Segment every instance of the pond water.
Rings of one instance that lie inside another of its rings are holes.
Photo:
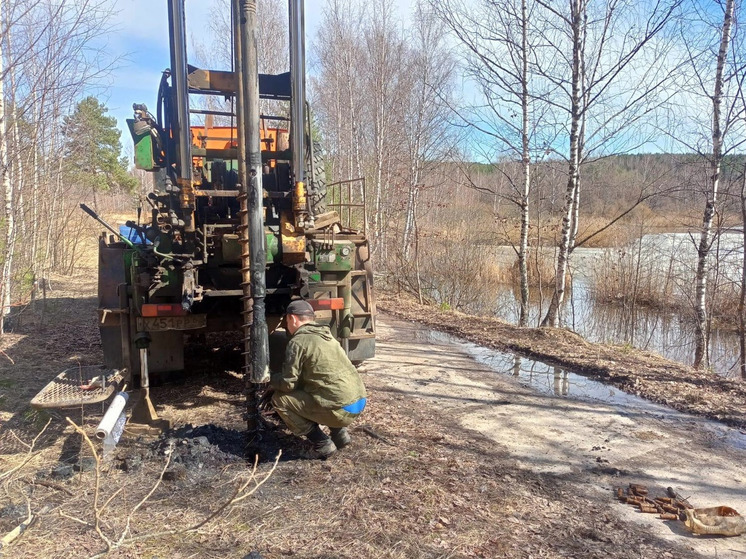
[[[649,350],[676,361],[692,364],[695,345],[695,330],[692,310],[681,313],[661,311],[638,306],[632,310],[616,304],[600,303],[594,298],[592,276],[599,267],[610,266],[632,255],[647,273],[660,278],[669,277],[673,287],[683,299],[694,293],[693,270],[696,263],[696,248],[689,234],[658,234],[644,236],[627,249],[577,249],[572,258],[572,281],[561,313],[562,323],[592,342],[629,344],[637,348]],[[712,248],[717,252],[712,260],[718,264],[718,281],[724,284],[739,285],[742,253],[742,238],[740,233],[729,233],[721,235],[717,245]],[[739,341],[734,331],[714,327],[711,336],[711,363],[714,370],[726,376],[738,376]],[[498,285],[489,309],[496,317],[517,324],[519,311],[518,294],[511,286]],[[538,325],[551,301],[552,286],[547,286],[540,295],[535,287],[532,292],[529,314],[529,325]],[[510,247],[500,247],[494,251],[494,256],[501,265],[511,266],[516,257]],[[482,314],[486,310],[480,305]]]

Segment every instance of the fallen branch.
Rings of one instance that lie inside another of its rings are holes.
[[[46,424],[38,434],[33,439],[30,444],[24,442],[11,430],[11,434],[28,449],[24,460],[17,466],[1,474],[0,475],[0,481],[8,478],[23,467],[35,457],[38,453],[34,454],[34,451],[36,443],[41,436],[46,430],[51,422],[52,418],[50,417]]]
[[[117,542],[115,546],[91,557],[90,559],[98,559],[115,549],[120,549],[128,545],[150,539],[193,532],[198,530],[212,521],[223,513],[227,508],[240,502],[252,495],[269,479],[276,469],[281,455],[281,450],[277,455],[273,465],[269,472],[260,480],[256,482],[256,472],[258,464],[258,457],[256,458],[251,472],[248,479],[240,484],[234,491],[230,498],[228,499],[202,520],[186,528],[166,530],[148,533],[123,539]],[[137,505],[140,506],[145,503],[154,490],[154,489]],[[248,492],[247,489],[253,481],[254,485]],[[164,468],[159,479],[159,483],[162,478],[165,468]]]
[[[95,446],[84,430],[68,417],[66,417],[66,421],[80,434],[90,449],[95,461],[95,467],[94,471],[95,475],[94,498],[93,504],[94,516],[94,527],[99,536],[107,546],[107,552],[110,550],[113,543],[103,532],[100,525],[100,511],[98,506],[98,502],[100,493],[100,472],[101,460],[96,450]]]
[[[63,492],[70,496],[74,496],[73,492],[66,488],[58,484],[52,482],[41,480],[34,480],[27,478],[22,478],[21,481],[32,486],[35,485],[43,486]]]
[[[132,517],[137,510],[150,498],[162,482],[164,474],[170,463],[173,451],[173,445],[171,445],[166,452],[167,454],[167,458],[165,463],[156,482],[149,492],[137,503],[127,516],[125,528],[122,533],[122,534],[117,542],[116,547],[120,546],[129,532]],[[106,504],[111,500],[110,498]]]
[[[166,451],[167,459],[154,485],[148,492],[132,509],[127,516],[124,529],[116,540],[105,535],[101,528],[103,512],[124,487],[118,489],[99,507],[100,489],[100,476],[101,460],[92,441],[85,431],[68,417],[67,421],[82,437],[91,450],[96,463],[95,470],[95,483],[93,499],[94,523],[92,524],[84,520],[60,512],[61,515],[83,525],[92,526],[106,546],[106,549],[91,557],[93,559],[103,557],[110,552],[134,543],[153,538],[196,531],[209,523],[222,514],[227,508],[240,502],[252,495],[269,479],[274,472],[281,456],[281,450],[277,455],[271,469],[261,480],[257,481],[256,476],[258,464],[258,455],[248,478],[238,485],[229,499],[220,505],[202,520],[186,528],[158,531],[129,537],[133,516],[152,496],[163,481],[163,477],[171,462],[173,445]],[[253,487],[248,489],[253,482]]]
[[[94,527],[94,525],[86,521],[73,516],[68,514],[63,511],[59,511],[60,516],[76,522],[85,526],[92,527]]]
[[[9,545],[24,533],[34,522],[39,516],[44,514],[51,508],[48,506],[44,506],[37,514],[33,514],[29,511],[28,517],[11,531],[0,539],[0,550],[1,550]]]
[[[361,426],[360,429],[365,433],[372,437],[385,443],[391,446],[395,446],[395,444],[389,441],[389,440],[375,432],[374,430],[369,427],[365,426]]]
[[[15,363],[13,359],[4,351],[0,349],[0,354],[1,354],[7,358],[11,363],[11,364],[15,365]]]

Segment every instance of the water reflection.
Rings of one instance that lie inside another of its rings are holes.
[[[569,373],[566,371],[564,371],[555,366],[553,367],[554,381],[554,394],[557,396],[567,396],[569,393]]]
[[[475,360],[494,371],[512,376],[522,383],[544,394],[565,398],[602,401],[607,404],[638,409],[643,409],[658,413],[670,413],[672,410],[627,393],[614,387],[601,383],[554,365],[516,355],[499,352],[467,342],[458,341]],[[438,340],[439,343],[456,342],[456,340],[445,334],[436,334],[437,338],[431,336],[430,341]]]
[[[597,303],[592,295],[589,277],[594,265],[598,265],[604,255],[604,249],[578,249],[574,255],[573,276],[561,314],[563,325],[573,330],[591,342],[623,344],[654,352],[667,358],[691,365],[695,347],[695,329],[692,312],[680,314],[630,305]],[[648,257],[654,266],[666,268],[674,267],[685,278],[696,252],[687,234],[646,235],[640,244],[643,250],[650,250]],[[711,335],[711,364],[715,371],[726,376],[738,376],[739,339],[733,331],[713,327]],[[519,304],[516,293],[508,285],[497,285],[492,299],[487,306],[475,305],[465,311],[483,314],[488,313],[514,324],[518,322]],[[538,326],[551,300],[552,286],[546,286],[542,293],[536,288],[532,289],[532,298],[529,309],[529,325]],[[740,256],[737,235],[724,235],[720,245],[727,246],[726,258],[721,257],[722,275],[729,275],[736,270],[736,262]],[[501,248],[495,252],[495,257],[502,265],[510,265],[515,254]]]
[[[621,390],[580,375],[568,370],[514,354],[500,352],[458,339],[448,334],[430,330],[420,330],[415,333],[417,339],[436,345],[456,345],[462,348],[474,359],[496,373],[509,375],[522,384],[541,393],[556,397],[589,401],[598,401],[620,408],[623,414],[644,414],[680,425],[684,422],[690,426],[693,417],[627,393]],[[746,434],[739,431],[708,420],[702,420],[702,426],[712,433],[714,440],[722,444],[746,450]]]

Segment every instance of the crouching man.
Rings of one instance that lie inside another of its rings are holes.
[[[305,436],[322,457],[326,457],[351,443],[347,428],[362,412],[366,403],[366,392],[360,376],[338,341],[334,339],[328,327],[314,322],[314,310],[307,301],[297,300],[289,304],[286,311],[287,332],[292,336],[287,346],[282,371],[271,374],[272,403],[278,414],[290,430],[297,436]],[[320,425],[329,426],[331,438],[321,430]]]

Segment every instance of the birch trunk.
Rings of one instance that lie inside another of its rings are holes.
[[[13,265],[13,257],[15,241],[15,231],[14,210],[13,206],[14,194],[13,184],[10,178],[8,160],[7,131],[8,126],[7,109],[5,102],[4,91],[5,71],[3,42],[0,40],[0,179],[5,197],[4,216],[6,226],[4,259],[0,279],[0,304],[2,308],[0,315],[0,337],[4,333],[5,317],[10,313],[11,295],[11,285]],[[0,0],[0,21],[3,21],[3,17],[6,11],[6,5],[4,0]]]
[[[404,230],[402,236],[402,254],[405,261],[409,260],[414,229],[416,208],[419,191],[421,160],[421,146],[423,130],[422,131],[424,117],[423,110],[425,103],[425,89],[427,81],[427,73],[423,77],[424,82],[421,86],[421,92],[418,102],[418,110],[415,125],[412,131],[413,136],[412,141],[414,142],[410,151],[410,157],[409,180],[408,188]]]
[[[16,94],[16,77],[15,68],[12,66],[7,69],[8,82],[10,87],[9,96],[11,103],[10,111],[13,111],[11,128],[12,140],[12,154],[13,162],[9,172],[9,179],[13,185],[13,189],[18,195],[14,210],[16,215],[15,228],[21,239],[27,238],[27,232],[26,221],[24,213],[24,205],[23,196],[25,177],[23,172],[24,168],[21,155],[21,139],[18,124],[19,112],[18,102]],[[6,53],[10,53],[11,37],[11,33],[7,23],[5,36],[6,46]]]
[[[568,165],[568,179],[565,196],[560,246],[558,251],[554,293],[547,314],[542,322],[542,326],[559,327],[559,310],[564,300],[568,262],[573,243],[573,231],[577,232],[576,221],[576,202],[578,198],[580,149],[581,141],[580,135],[582,114],[581,99],[582,94],[581,53],[583,45],[582,14],[584,0],[572,0],[571,7],[573,47],[572,60],[571,126],[570,131],[570,153]]]
[[[738,335],[740,348],[739,363],[741,367],[741,379],[746,380],[746,167],[743,168],[743,177],[741,181],[741,236],[743,240],[743,249],[741,252],[741,296],[738,301],[738,326],[739,330]]]
[[[414,214],[416,202],[417,190],[417,184],[409,184],[407,199],[407,204],[404,227],[402,235],[402,244],[401,251],[404,261],[408,261],[410,254],[411,244],[414,222]]]
[[[725,9],[713,91],[711,98],[713,111],[712,126],[711,184],[703,215],[702,227],[698,247],[698,254],[695,278],[696,344],[693,364],[695,368],[707,368],[709,364],[709,335],[707,325],[707,269],[712,239],[712,224],[715,213],[721,172],[723,135],[721,125],[721,111],[725,66],[730,38],[734,6],[734,0],[727,0]]]
[[[522,149],[523,189],[520,203],[521,213],[521,228],[518,255],[521,299],[520,303],[519,326],[526,326],[528,319],[529,295],[529,289],[527,261],[529,222],[530,166],[529,135],[528,47],[528,17],[526,0],[522,0],[521,8],[522,44],[521,52],[522,62],[521,86],[522,122]]]
[[[384,109],[380,106],[376,115],[375,136],[376,147],[375,150],[375,203],[374,228],[374,233],[372,253],[378,252],[381,247],[384,226],[383,205],[383,157],[385,126],[382,122]]]
[[[39,191],[40,169],[39,152],[40,148],[39,141],[39,137],[41,126],[41,110],[38,110],[37,103],[34,103],[34,107],[32,111],[32,116],[35,130],[32,145],[33,155],[31,189],[32,187],[31,200],[32,211],[31,222],[31,242],[30,269],[33,281],[37,281],[37,267],[38,245],[40,229],[39,216]],[[42,104],[44,97],[42,96]]]

